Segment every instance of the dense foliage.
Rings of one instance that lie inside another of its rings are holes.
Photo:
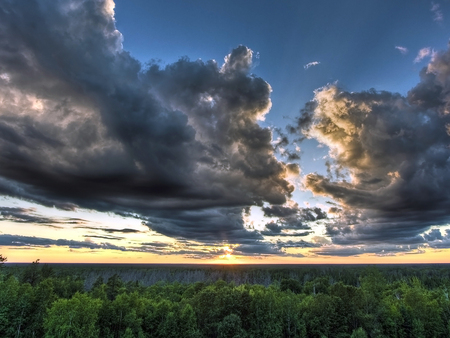
[[[450,337],[449,269],[445,266],[399,267],[298,267],[294,269],[283,267],[260,269],[262,275],[270,274],[272,281],[270,285],[228,282],[222,280],[187,283],[161,281],[145,287],[137,280],[124,282],[120,275],[115,273],[106,280],[100,274],[90,288],[86,290],[84,279],[79,276],[79,268],[72,268],[72,275],[47,265],[41,265],[38,260],[25,267],[3,267],[0,278],[0,337],[112,337],[221,337],[353,337]],[[227,271],[236,276],[245,273],[245,269],[229,267]],[[190,274],[193,270],[186,268],[185,273]]]

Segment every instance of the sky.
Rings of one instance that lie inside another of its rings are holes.
[[[217,1],[31,0],[24,3],[8,0],[0,3],[0,252],[9,262],[132,263],[272,263],[421,263],[450,262],[450,99],[449,1],[289,1]]]

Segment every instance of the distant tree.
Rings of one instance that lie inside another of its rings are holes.
[[[41,272],[42,278],[45,279],[49,278],[54,276],[54,271],[52,267],[47,264],[44,264],[42,267]]]
[[[40,270],[39,263],[39,259],[36,260],[29,265],[28,265],[23,272],[21,278],[21,282],[24,283],[28,283],[34,286],[38,284],[42,277],[41,268]]]
[[[98,298],[104,301],[108,299],[106,289],[107,291],[107,285],[103,283],[103,279],[101,276],[97,278],[97,279],[93,285],[92,289],[90,291],[91,297],[94,298]]]
[[[92,288],[94,289],[95,288],[99,287],[104,284],[104,281],[102,276],[99,276],[94,283]]]
[[[118,274],[115,274],[109,278],[106,284],[107,286],[107,296],[109,300],[114,300],[117,296],[121,290],[123,287],[124,289],[124,284]]]
[[[5,262],[7,261],[7,257],[3,257],[1,253],[0,256],[0,268],[4,263]]]

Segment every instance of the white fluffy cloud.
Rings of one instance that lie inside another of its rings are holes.
[[[430,47],[425,47],[427,48],[423,48],[420,50],[419,51],[415,59],[414,58],[414,63],[418,63],[420,62],[427,57],[432,57],[434,52]]]

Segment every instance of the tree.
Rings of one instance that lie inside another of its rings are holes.
[[[200,332],[197,327],[197,319],[194,310],[190,304],[186,304],[181,311],[180,316],[180,324],[179,322],[181,332],[182,332],[184,337],[188,338],[192,338],[201,337]]]
[[[295,293],[297,294],[302,292],[302,287],[301,283],[297,280],[290,278],[288,279],[282,279],[280,285],[280,287],[281,291],[285,291],[290,290]]]
[[[42,277],[41,269],[39,267],[39,259],[36,260],[26,267],[21,277],[21,282],[24,283],[28,283],[34,286],[38,284]]]
[[[20,285],[18,281],[14,276],[11,276],[5,280],[0,282],[0,337],[13,337],[16,333],[15,328],[15,322],[14,320],[16,316],[17,318],[19,293]]]
[[[45,338],[57,338],[61,337],[82,338],[97,338],[99,335],[99,330],[97,326],[98,315],[102,304],[102,301],[98,299],[91,299],[87,294],[76,293],[72,299],[59,299],[53,303],[52,307],[48,311],[47,316],[44,321],[45,334]]]
[[[124,287],[124,284],[118,274],[115,274],[109,278],[106,284],[107,286],[107,295],[109,300],[113,301]]]
[[[41,272],[42,278],[45,279],[49,278],[54,276],[54,271],[52,267],[47,264],[44,264],[42,267]]]
[[[245,332],[242,328],[241,318],[237,315],[232,313],[224,318],[219,324],[218,327],[218,338],[239,338],[244,337]]]
[[[360,327],[359,328],[354,330],[352,333],[351,338],[367,338],[367,335],[364,329]]]
[[[0,272],[2,268],[5,261],[6,263],[7,259],[7,258],[2,256],[2,254],[0,254]]]
[[[28,286],[29,289],[31,289],[33,296],[30,300],[29,313],[25,319],[25,324],[23,330],[23,337],[43,337],[45,333],[43,325],[44,321],[47,311],[51,306],[54,301],[58,299],[55,293],[54,294],[53,282],[51,278],[44,280],[38,284],[35,288],[31,288],[29,284],[24,284],[24,286]]]

